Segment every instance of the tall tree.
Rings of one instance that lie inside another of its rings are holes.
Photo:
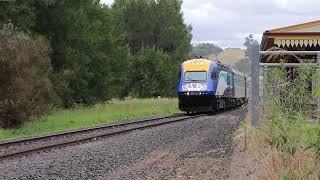
[[[84,0],[80,1],[76,0],[60,0],[51,6],[40,9],[38,17],[40,18],[35,29],[38,33],[45,34],[51,41],[53,50],[52,59],[53,66],[56,73],[67,74],[67,78],[66,83],[61,86],[59,94],[64,98],[67,107],[75,103],[80,103],[91,104],[98,101],[104,101],[120,95],[122,87],[126,80],[127,64],[125,61],[127,57],[126,51],[117,44],[111,33],[112,24],[111,20],[110,9],[106,6],[101,5],[97,0]]]
[[[19,31],[26,31],[24,32],[30,31],[31,28],[35,26],[36,20],[36,9],[35,4],[36,0],[27,1],[25,0],[16,0],[14,1],[0,1],[0,24],[1,26],[9,22],[9,21],[12,22]]]
[[[182,0],[126,0],[128,1],[120,0],[116,0],[113,6],[115,27],[114,31],[117,37],[119,37],[123,44],[129,48],[131,53],[136,54],[142,49],[146,47],[155,47],[155,48],[171,55],[175,61],[180,61],[187,56],[191,48],[190,44],[192,37],[191,32],[192,28],[184,23],[183,14],[181,10]]]
[[[168,67],[162,70],[167,73],[170,91],[163,94],[174,94],[177,78],[176,74],[178,74],[179,64],[187,58],[190,50],[191,50],[191,41],[192,37],[191,33],[192,29],[191,26],[186,25],[183,18],[183,14],[181,10],[182,0],[115,0],[115,1],[112,7],[113,21],[115,25],[113,31],[118,41],[125,47],[126,47],[133,56],[137,55],[141,57],[143,54],[144,49],[152,49],[155,51],[168,56],[169,60]],[[146,66],[140,67],[138,68],[155,69],[156,63],[146,63]],[[136,67],[139,60],[139,58],[132,58],[136,60],[131,63],[133,67]],[[163,82],[162,76],[158,76],[154,81]],[[149,59],[149,61],[158,61],[159,57],[155,59]],[[135,82],[137,79],[130,79]],[[130,87],[133,89],[138,89],[135,87]]]

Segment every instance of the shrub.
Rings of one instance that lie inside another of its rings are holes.
[[[49,59],[50,49],[46,42],[43,38],[32,38],[15,31],[13,25],[9,23],[4,26],[0,33],[0,126],[5,128],[17,126],[30,119],[31,117],[43,115],[57,102],[57,97],[54,91],[50,78],[52,74],[50,58]]]
[[[178,73],[177,69],[179,66],[173,63],[168,55],[160,51],[158,51],[152,48],[147,48],[142,50],[138,55],[134,56],[131,68],[130,76],[131,80],[131,95],[135,97],[146,98],[153,97],[162,96],[166,97],[175,95],[175,90],[177,77]]]
[[[314,99],[310,89],[312,79],[314,79],[316,75],[314,67],[301,66],[295,70],[295,78],[289,78],[285,68],[275,69],[270,70],[269,75],[269,82],[266,88],[270,96],[269,98],[272,105],[273,109],[271,109],[271,114],[273,111],[274,115],[281,114],[294,115],[297,113],[307,114],[312,108],[311,104]]]
[[[311,85],[311,80],[318,80],[316,69],[311,67],[303,66],[292,70],[295,73],[287,74],[286,68],[277,68],[271,69],[268,73],[268,83],[265,87],[268,93],[269,112],[267,121],[263,121],[261,126],[257,131],[260,136],[261,134],[264,139],[260,142],[269,144],[265,150],[264,154],[269,153],[264,160],[267,168],[264,172],[269,179],[289,179],[315,179],[319,179],[320,155],[320,124],[309,116],[314,112],[314,108],[310,104],[315,100],[310,89]],[[269,178],[273,176],[277,178]]]

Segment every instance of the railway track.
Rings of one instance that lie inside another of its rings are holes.
[[[178,114],[170,116],[153,118],[143,120],[133,121],[101,126],[97,127],[84,129],[73,131],[42,136],[0,143],[0,160],[26,155],[49,150],[82,143],[93,141],[101,138],[115,135],[141,129],[157,126],[170,123],[187,120],[199,117],[204,116],[204,115],[187,116],[183,114]]]

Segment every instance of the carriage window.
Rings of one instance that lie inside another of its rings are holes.
[[[227,85],[231,85],[231,79],[229,75],[227,77]]]
[[[207,79],[207,72],[205,71],[195,71],[191,72],[192,71],[188,72],[185,72],[184,79],[186,81],[206,81]]]
[[[216,80],[217,78],[217,73],[216,72],[212,72],[211,75],[211,79]]]

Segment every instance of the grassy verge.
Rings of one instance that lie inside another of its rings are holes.
[[[247,145],[246,143],[246,155],[245,160],[251,158],[257,168],[256,175],[257,179],[280,180],[320,179],[320,157],[319,155],[320,151],[319,147],[320,137],[320,124],[311,124],[305,121],[305,117],[297,115],[291,118],[278,119],[278,117],[267,122],[262,122],[260,128],[256,129],[245,127]],[[283,120],[290,121],[295,121],[284,129],[278,123]]]
[[[315,98],[308,89],[310,85],[310,80],[320,78],[316,76],[315,70],[308,67],[301,67],[296,70],[299,75],[290,81],[287,78],[287,73],[285,69],[271,69],[268,73],[270,84],[266,84],[265,89],[268,94],[268,114],[261,114],[261,126],[257,129],[245,129],[248,145],[247,149],[251,155],[256,155],[256,159],[262,167],[259,168],[260,179],[276,180],[281,179],[285,180],[294,179],[320,179],[320,121],[315,117],[319,115],[310,104],[311,100]]]
[[[35,119],[25,124],[20,129],[0,129],[0,141],[5,140],[10,140],[25,137],[40,135],[56,132],[64,131],[95,126],[100,124],[111,123],[118,121],[150,116],[159,115],[167,115],[179,112],[177,99],[127,99],[125,100],[114,100],[101,104],[90,107],[80,107],[69,110],[63,110],[55,112],[44,118]]]

